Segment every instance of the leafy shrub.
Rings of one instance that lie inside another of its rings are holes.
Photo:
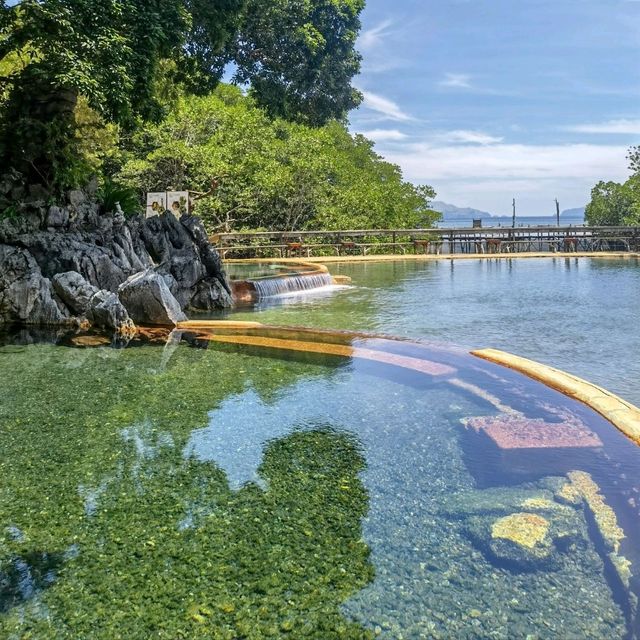
[[[137,191],[130,187],[124,186],[108,179],[100,189],[99,196],[104,212],[115,212],[118,204],[127,218],[142,213],[142,208]]]

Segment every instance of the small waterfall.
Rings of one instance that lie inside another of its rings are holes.
[[[328,286],[333,284],[333,277],[328,273],[313,273],[311,274],[298,274],[272,278],[258,279],[251,281],[255,288],[259,299],[297,292],[310,290]]]

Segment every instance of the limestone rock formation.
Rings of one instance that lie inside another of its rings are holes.
[[[120,300],[131,316],[134,322],[145,325],[174,325],[187,319],[178,302],[171,292],[162,276],[151,269],[149,269],[132,276],[120,286],[118,293]]]
[[[95,326],[113,330],[119,333],[127,334],[133,331],[135,327],[127,311],[115,293],[103,289],[99,289],[86,281],[79,273],[74,271],[57,274],[53,277],[53,287],[58,296],[77,317],[84,318]]]
[[[26,249],[15,246],[0,244],[0,317],[4,323],[11,324],[58,325],[71,324],[71,315],[62,303],[56,297],[49,280],[43,276],[34,257]]]
[[[0,324],[39,325],[57,326],[78,324],[86,319],[96,326],[116,330],[129,328],[131,324],[127,306],[141,322],[160,323],[161,318],[172,324],[190,311],[208,311],[231,306],[232,300],[220,258],[208,241],[204,227],[196,216],[184,216],[179,220],[170,213],[144,220],[141,216],[126,220],[120,212],[105,215],[89,193],[75,192],[70,194],[68,206],[33,206],[14,218],[0,218]],[[135,287],[143,295],[159,294],[161,302],[158,309],[151,310],[149,297],[135,304],[131,287],[126,288],[126,304],[122,305],[118,295],[119,288],[132,277],[142,273],[146,274],[140,282],[154,283],[152,287]]]

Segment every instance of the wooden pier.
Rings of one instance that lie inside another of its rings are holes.
[[[640,227],[533,226],[529,227],[496,227],[490,228],[363,230],[325,231],[291,231],[219,234],[211,237],[211,241],[217,246],[223,258],[284,258],[321,256],[429,254],[453,255],[458,254],[512,254],[524,252],[573,253],[614,252],[640,252]]]

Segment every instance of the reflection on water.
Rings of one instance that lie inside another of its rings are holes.
[[[276,324],[378,331],[391,334],[434,339],[475,348],[498,348],[566,370],[603,386],[640,406],[640,362],[630,354],[640,353],[640,336],[636,320],[640,315],[640,267],[637,259],[550,258],[546,259],[503,259],[414,262],[332,264],[331,273],[351,276],[355,288],[322,298],[307,298],[303,304],[266,308],[264,304],[259,314],[240,313],[238,317]]]
[[[0,634],[4,637],[71,638],[155,637],[292,638],[624,638],[635,632],[638,553],[637,448],[590,410],[508,370],[443,348],[360,338],[355,346],[447,366],[448,375],[431,375],[375,360],[318,356],[262,357],[259,349],[213,344],[203,336],[184,336],[192,344],[149,345],[138,348],[74,348],[42,344],[0,346],[2,475],[0,490]],[[491,424],[548,425],[547,447],[528,458],[526,451],[504,449],[529,438],[527,430],[505,443]],[[576,441],[555,439],[554,423],[575,430]],[[25,570],[31,577],[31,590],[23,596]]]

